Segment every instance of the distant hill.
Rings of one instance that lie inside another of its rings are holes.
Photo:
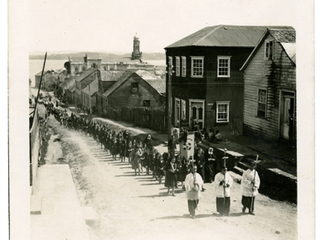
[[[95,57],[99,55],[102,59],[102,62],[118,62],[125,61],[125,59],[130,59],[132,53],[122,54],[109,53],[99,52],[58,52],[60,53],[56,53],[48,54],[47,57],[48,60],[68,60],[68,57],[75,58],[84,57],[86,53],[90,59],[90,55]],[[163,53],[143,53],[142,55],[142,59],[149,60],[165,60],[165,54]],[[37,54],[39,53],[32,54],[32,52],[29,56],[29,59],[37,60],[41,60],[44,58],[44,54]]]

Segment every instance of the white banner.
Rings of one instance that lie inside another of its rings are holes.
[[[181,157],[185,157],[186,159],[193,158],[194,153],[195,139],[194,132],[188,132],[187,139],[187,141],[185,142],[181,142],[180,145],[180,153]]]

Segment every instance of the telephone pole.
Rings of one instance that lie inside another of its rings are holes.
[[[168,64],[167,69],[168,79],[166,87],[166,92],[167,100],[166,105],[167,109],[166,113],[167,121],[167,127],[168,141],[171,137],[172,119],[172,70],[173,66]]]

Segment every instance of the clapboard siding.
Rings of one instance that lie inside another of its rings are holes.
[[[256,51],[254,55],[244,71],[244,115],[243,113],[244,121],[244,134],[252,134],[271,139],[279,139],[280,135],[281,91],[291,91],[295,92],[296,86],[296,71],[295,66],[284,51],[280,43],[275,42],[274,50],[274,56],[273,60],[265,60],[264,56],[265,54],[265,45],[263,42]],[[258,90],[260,89],[267,90],[267,103],[266,118],[257,117],[258,105]],[[266,40],[274,40],[272,36],[268,34]]]

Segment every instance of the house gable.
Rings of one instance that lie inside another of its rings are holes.
[[[284,92],[289,93],[295,99],[296,83],[296,66],[293,57],[295,57],[295,50],[287,51],[285,47],[287,43],[293,48],[296,40],[291,38],[296,34],[277,34],[276,37],[268,31],[251,54],[241,69],[244,71],[244,130],[245,134],[254,134],[266,138],[276,140],[281,137],[280,127],[282,116],[282,108],[283,104],[282,99]],[[266,57],[266,49],[272,41],[272,57]],[[261,99],[261,92],[265,96]],[[261,105],[263,113],[261,116]]]
[[[108,98],[108,106],[115,108],[128,107],[130,108],[135,107],[140,107],[144,106],[144,101],[149,101],[151,107],[158,107],[160,104],[160,95],[156,89],[155,89],[148,83],[138,75],[136,73],[132,73],[129,77],[124,79],[119,85],[110,92],[103,96]],[[133,85],[137,86],[138,90],[133,92]]]

